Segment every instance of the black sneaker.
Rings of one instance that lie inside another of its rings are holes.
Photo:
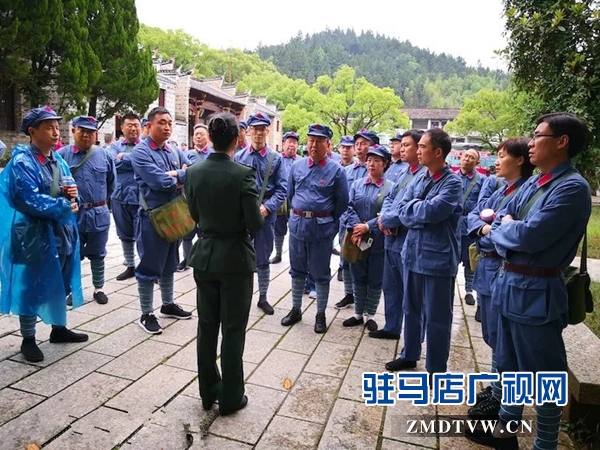
[[[354,304],[354,298],[352,294],[346,294],[344,298],[333,306],[337,309],[343,309],[348,307]]]
[[[481,323],[481,316],[480,307],[478,304],[475,315],[474,317],[477,322]]]
[[[493,420],[499,418],[500,407],[501,403],[492,396],[485,400],[473,406],[468,409],[468,414],[470,418],[477,419],[486,419]]]
[[[337,248],[333,247],[331,253],[332,255],[336,256],[340,256],[340,252]]]
[[[72,306],[72,294],[69,294],[66,298],[66,305],[68,306]]]
[[[282,262],[282,255],[279,253],[277,253],[273,258],[269,260],[269,263],[272,264],[277,264]]]
[[[75,343],[84,342],[89,339],[88,335],[83,333],[77,333],[70,330],[63,326],[61,327],[54,327],[53,325],[50,335],[50,343]]]
[[[283,318],[282,317],[281,324],[283,326],[290,326],[302,320],[302,314],[300,309],[292,308],[288,314]]]
[[[318,312],[316,315],[315,321],[314,332],[320,334],[324,334],[327,330],[327,328],[325,312]]]
[[[24,338],[22,342],[21,348],[21,352],[25,360],[31,362],[39,362],[43,361],[44,357],[42,352],[37,345],[34,337],[32,338]]]
[[[476,404],[480,403],[489,398],[492,397],[492,386],[488,386],[485,388],[476,395]]]
[[[472,294],[470,292],[465,295],[465,303],[468,305],[473,305],[475,304],[475,300]]]
[[[163,305],[160,310],[159,316],[163,318],[171,318],[183,320],[190,319],[193,313],[183,310],[178,304],[172,303],[167,305]]]
[[[120,274],[116,277],[116,280],[121,281],[122,281],[135,277],[135,271],[134,267],[127,267],[125,271]]]
[[[154,314],[150,313],[151,314],[143,314],[140,319],[138,323],[142,329],[146,332],[150,334],[161,334],[163,331]]]
[[[93,294],[93,296],[94,300],[99,304],[107,304],[108,302],[108,298],[106,295],[103,291],[100,291]]]
[[[342,282],[343,282],[343,272],[340,268],[340,270],[338,270],[337,275],[337,281]]]
[[[364,324],[364,320],[362,316],[358,319],[354,316],[351,317],[343,321],[342,325],[345,327],[352,327]]]
[[[385,368],[389,371],[398,371],[408,369],[416,368],[418,362],[414,361],[403,360],[401,357],[397,359],[386,363]]]
[[[259,299],[257,305],[264,313],[268,315],[272,315],[274,314],[274,310],[272,306],[268,303],[266,295],[265,296],[264,294],[259,296]]]
[[[366,329],[370,332],[374,332],[378,330],[378,326],[376,322],[372,319],[368,319],[365,325]]]
[[[177,267],[177,272],[182,272],[188,269],[187,263],[186,259],[183,259],[179,264]]]
[[[379,339],[385,339],[396,340],[400,339],[400,335],[389,332],[385,330],[376,330],[378,331],[373,331],[369,332],[369,337]]]

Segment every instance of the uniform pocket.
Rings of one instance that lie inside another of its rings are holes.
[[[548,310],[549,294],[546,280],[540,278],[510,273],[512,274],[505,274],[508,288],[505,294],[504,302],[506,302],[506,313],[516,319],[528,319],[535,323],[541,323],[545,322],[548,316]]]
[[[107,207],[106,206],[99,208],[94,208],[94,222],[97,230],[100,231],[105,229],[109,227],[110,223],[110,214]]]

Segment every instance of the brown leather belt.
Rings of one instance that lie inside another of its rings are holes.
[[[501,259],[501,257],[498,253],[494,252],[480,252],[480,256],[488,258],[497,259]]]
[[[544,277],[555,277],[560,275],[561,271],[559,268],[550,268],[527,266],[519,265],[511,263],[507,261],[503,261],[502,264],[503,269],[507,271],[525,275],[529,276]]]
[[[106,201],[99,201],[101,202],[91,203],[82,203],[81,206],[82,209],[89,209],[106,205]]]
[[[333,213],[329,212],[322,212],[304,211],[293,208],[293,213],[297,215],[308,219],[315,218],[331,217]]]

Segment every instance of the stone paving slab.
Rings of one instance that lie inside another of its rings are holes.
[[[463,438],[447,438],[402,435],[398,423],[409,415],[456,415],[465,413],[465,407],[416,407],[404,402],[388,407],[367,407],[362,398],[362,373],[384,371],[384,363],[397,357],[403,341],[376,340],[368,337],[365,327],[344,328],[342,322],[353,314],[352,308],[337,311],[332,305],[343,297],[343,284],[332,279],[329,306],[326,311],[328,332],[319,336],[313,332],[316,303],[305,295],[303,299],[303,320],[290,328],[279,324],[291,307],[289,259],[285,252],[282,264],[272,266],[269,299],[275,306],[275,316],[266,316],[255,306],[259,294],[255,291],[250,314],[244,358],[244,372],[249,403],[246,408],[228,417],[218,417],[210,427],[208,436],[202,438],[199,431],[206,414],[202,409],[198,391],[196,352],[197,317],[195,284],[192,269],[175,274],[175,301],[195,314],[191,320],[158,319],[165,330],[162,335],[151,336],[143,332],[137,324],[140,313],[136,279],[118,281],[114,278],[123,271],[121,247],[112,228],[109,240],[105,288],[109,295],[109,304],[99,305],[93,301],[89,263],[84,261],[82,268],[87,304],[68,312],[69,327],[87,331],[91,340],[80,344],[57,345],[48,343],[51,326],[38,323],[36,336],[45,355],[44,361],[37,364],[26,364],[19,353],[20,339],[18,319],[12,316],[0,316],[0,449],[15,450],[35,442],[47,450],[186,449],[183,423],[189,423],[194,439],[191,449],[341,449],[410,450],[431,448],[469,450],[477,447]],[[475,307],[463,305],[464,282],[459,274],[455,298],[449,369],[462,372],[489,370],[490,352],[481,337],[481,327],[474,319]],[[381,300],[376,317],[379,326],[384,325],[383,304]],[[424,370],[426,347],[424,342],[418,370]],[[155,286],[154,307],[160,308],[160,293]],[[338,269],[338,258],[332,256],[332,275]],[[570,442],[561,435],[561,448],[567,448]],[[531,440],[522,439],[522,448],[531,447]]]

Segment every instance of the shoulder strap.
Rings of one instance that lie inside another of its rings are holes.
[[[580,274],[587,273],[587,228],[584,234],[583,240],[582,251],[580,261]]]
[[[475,171],[474,175],[469,184],[467,189],[462,198],[462,204],[464,207],[464,204],[468,198],[477,181],[478,177],[479,176],[477,171]]]
[[[532,207],[540,197],[544,196],[548,192],[551,185],[556,181],[566,176],[577,172],[570,170],[562,173],[561,175],[554,179],[549,181],[545,186],[540,187],[527,203],[519,215],[519,221],[526,217],[528,213]]]
[[[74,176],[83,165],[88,161],[98,148],[98,146],[94,145],[86,152],[86,154],[82,160],[76,165],[70,168],[72,175]]]
[[[407,175],[402,181],[401,183],[398,183],[395,189],[394,194],[397,195],[403,188],[407,186],[410,181],[415,177],[415,174],[411,173],[409,168],[409,172]]]
[[[50,189],[50,196],[54,197],[55,199],[58,195],[59,187],[59,181],[60,169],[57,161],[57,163],[52,165],[53,182]]]
[[[377,197],[376,203],[375,205],[376,213],[380,213],[382,208],[385,197],[389,191],[389,190],[391,186],[391,182],[387,180],[384,180],[384,183]]]
[[[500,211],[503,206],[508,202],[508,200],[514,196],[520,187],[520,186],[516,188],[513,191],[507,195],[504,196],[497,208],[497,211]]]
[[[269,178],[271,174],[271,170],[272,166],[275,156],[275,152],[271,151],[269,154],[269,157],[267,165],[265,174],[261,188],[258,201],[259,205],[262,204],[262,201],[264,197]]]

